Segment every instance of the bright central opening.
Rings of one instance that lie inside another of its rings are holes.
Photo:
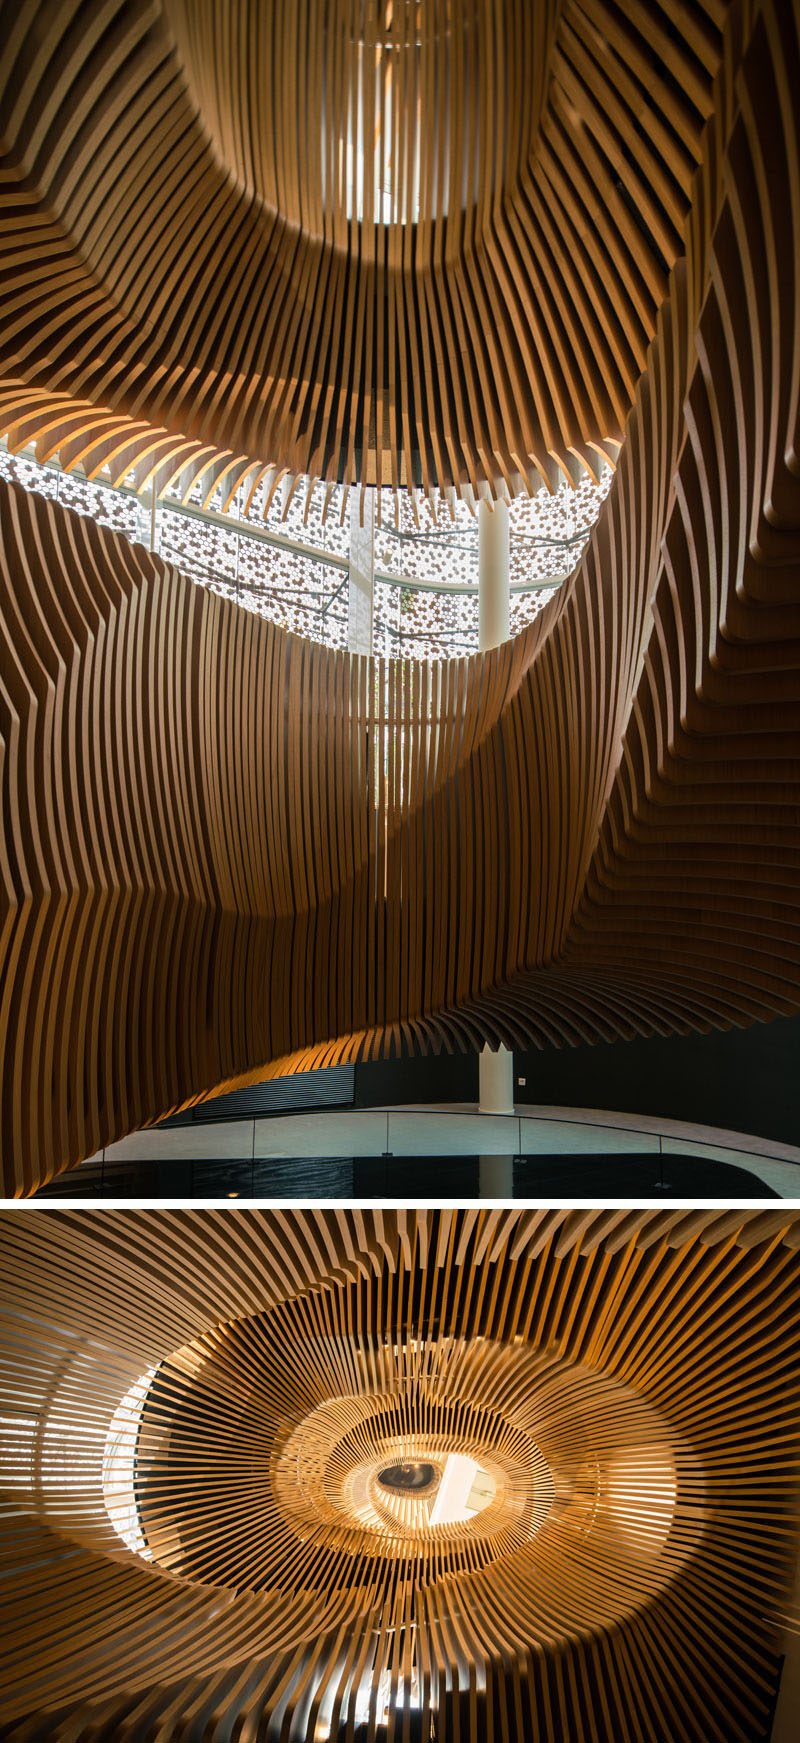
[[[462,1454],[449,1454],[443,1470],[442,1479],[431,1509],[429,1521],[431,1526],[446,1525],[468,1521],[485,1508],[495,1498],[496,1484],[493,1478],[471,1458]]]
[[[382,1486],[393,1491],[416,1493],[429,1489],[435,1482],[439,1473],[435,1465],[422,1461],[397,1463],[385,1468],[379,1474],[378,1480]]]

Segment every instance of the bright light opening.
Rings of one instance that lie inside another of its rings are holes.
[[[135,1494],[135,1465],[141,1415],[156,1369],[150,1367],[129,1389],[115,1411],[110,1424],[103,1453],[102,1480],[105,1506],[113,1528],[129,1549],[144,1559],[152,1559],[152,1552],[146,1544]]]
[[[462,1454],[452,1454],[448,1457],[430,1515],[430,1526],[467,1522],[486,1507],[493,1499],[496,1492],[496,1484],[493,1478],[472,1459]]]

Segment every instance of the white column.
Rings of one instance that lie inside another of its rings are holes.
[[[492,504],[487,500],[481,499],[479,505],[479,650],[485,651],[498,646],[510,637],[509,526],[508,506],[502,499]]]
[[[502,1114],[514,1113],[513,1052],[501,1046],[494,1052],[488,1046],[482,1049],[479,1060],[479,1109],[481,1113]]]
[[[348,596],[348,648],[358,654],[372,654],[374,585],[374,539],[375,493],[371,488],[363,492],[363,525],[361,517],[361,490],[355,488],[350,491],[350,524]]]
[[[483,498],[479,504],[479,650],[486,651],[510,639],[509,517],[506,501],[498,500],[494,504]],[[479,1109],[486,1113],[513,1113],[514,1107],[513,1052],[501,1047],[495,1052],[486,1047],[481,1052],[479,1064]],[[483,1161],[481,1167],[481,1193],[483,1197]],[[504,1179],[510,1181],[510,1161]],[[506,1193],[494,1195],[511,1196],[511,1184]],[[498,1173],[496,1178],[499,1185],[502,1176]]]

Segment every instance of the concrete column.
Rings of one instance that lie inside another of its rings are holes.
[[[372,653],[374,588],[374,540],[375,492],[371,489],[364,491],[363,526],[361,520],[361,489],[353,489],[350,493],[350,523],[348,595],[348,648],[354,652],[368,655]]]
[[[501,500],[493,503],[481,498],[479,505],[479,650],[487,652],[510,638],[509,516],[507,504]],[[484,1047],[479,1060],[479,1107],[481,1112],[510,1113],[514,1108],[513,1053],[502,1047],[495,1052]],[[491,1196],[511,1196],[511,1184],[506,1191]],[[481,1193],[483,1197],[483,1158],[481,1168]],[[509,1161],[505,1178],[509,1182],[511,1165]]]

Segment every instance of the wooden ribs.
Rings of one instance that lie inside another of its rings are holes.
[[[349,0],[114,0],[2,0],[0,7],[0,243],[0,422],[14,445],[36,439],[42,453],[157,484],[200,477],[229,494],[269,466],[317,478],[398,488],[522,490],[579,458],[591,468],[622,433],[683,232],[722,45],[726,0],[692,0],[682,7],[632,0],[622,9],[606,0],[425,0],[425,5]]]
[[[116,1743],[129,1739],[305,1743],[461,1737],[463,1743],[533,1743],[543,1735],[581,1743],[755,1743],[764,1737],[778,1672],[776,1615],[785,1612],[797,1542],[796,1481],[800,1453],[798,1213],[774,1212],[398,1211],[0,1213],[2,1408],[0,1415],[0,1501],[3,1511],[0,1653],[0,1735],[10,1743]],[[497,1483],[485,1511],[450,1523],[402,1522],[375,1503],[369,1478],[395,1455],[439,1459],[467,1452]],[[128,1429],[129,1469],[109,1465],[122,1402],[141,1378],[140,1401]]]
[[[798,259],[781,234],[800,234],[800,155],[793,79],[800,76],[798,9],[764,2],[746,35],[731,31],[694,191],[687,259],[676,264],[634,403],[614,483],[581,565],[529,631],[497,652],[427,668],[367,661],[307,645],[199,590],[141,549],[17,488],[2,486],[2,909],[0,943],[4,1179],[19,1194],[115,1137],[225,1083],[401,1049],[562,1043],[744,1024],[797,1010],[800,606],[797,347]]]

